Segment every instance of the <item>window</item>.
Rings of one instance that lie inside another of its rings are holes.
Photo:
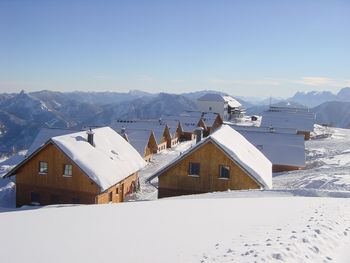
[[[40,161],[39,164],[39,173],[42,174],[47,174],[48,172],[48,163],[46,162]]]
[[[226,179],[230,178],[230,168],[229,166],[221,165],[220,166],[220,178],[226,178]]]
[[[109,202],[112,202],[113,198],[113,192],[109,192],[109,198],[108,196]]]
[[[116,195],[119,195],[119,187],[120,186],[116,187]]]
[[[64,167],[64,171],[63,175],[66,176],[72,176],[72,165],[68,164],[65,164]]]
[[[189,163],[189,175],[190,175],[194,176],[192,175],[199,176],[200,174],[200,164],[198,163]]]

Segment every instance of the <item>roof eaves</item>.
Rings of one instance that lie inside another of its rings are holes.
[[[196,144],[189,149],[187,150],[178,157],[168,164],[146,179],[147,182],[149,182],[155,178],[160,176],[163,173],[168,170],[180,161],[186,157],[190,154],[195,150],[198,149],[210,141],[212,141],[211,137],[210,136],[205,138],[202,141]]]
[[[13,173],[15,172],[23,165],[27,162],[35,155],[44,148],[50,143],[52,143],[52,141],[50,138],[49,140],[45,142],[42,146],[39,147],[34,151],[27,157],[18,164],[4,175],[3,178],[9,177],[14,175]]]

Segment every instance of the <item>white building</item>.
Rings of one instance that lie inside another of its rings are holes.
[[[201,97],[197,101],[198,109],[202,112],[211,112],[220,114],[224,120],[229,120],[243,117],[244,113],[244,110],[239,102],[230,96],[211,93],[208,93]]]

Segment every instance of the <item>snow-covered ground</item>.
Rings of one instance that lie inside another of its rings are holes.
[[[291,263],[296,262],[348,262],[348,247],[350,243],[350,199],[278,196],[256,198],[252,195],[241,198],[211,198],[206,195],[199,195],[191,199],[174,198],[148,202],[138,202],[117,204],[68,207],[57,206],[31,210],[0,213],[0,250],[2,262],[133,262],[287,262]],[[345,261],[334,260],[343,257]]]
[[[105,262],[109,261],[134,262],[311,262],[333,262],[348,263],[350,255],[350,130],[327,128],[317,126],[315,132],[317,139],[306,142],[307,169],[275,174],[273,180],[274,190],[268,191],[253,190],[221,192],[170,198],[148,202],[134,202],[106,205],[76,206],[51,206],[38,209],[24,208],[20,210],[8,207],[14,206],[14,184],[8,179],[0,181],[0,206],[8,208],[0,208],[0,252],[2,262]],[[172,150],[166,150],[155,156],[153,161],[140,172],[141,192],[129,197],[130,201],[153,200],[157,198],[157,189],[145,181],[149,176],[190,147],[195,142],[187,142],[179,145]]]
[[[157,186],[157,181],[156,179],[152,181],[152,184],[147,183],[146,180],[156,171],[160,169],[180,155],[181,153],[185,151],[195,143],[194,139],[193,141],[189,141],[183,142],[179,144],[170,150],[168,149],[164,150],[158,154],[154,155],[152,162],[150,163],[140,171],[140,191],[128,197],[128,200],[153,200],[157,199],[157,189],[153,185]]]
[[[350,129],[330,128],[316,126],[315,132],[319,139],[311,140],[306,142],[306,159],[307,169],[303,170],[280,173],[276,174],[273,181],[274,185],[274,189],[299,188],[311,189],[336,190],[350,191]]]

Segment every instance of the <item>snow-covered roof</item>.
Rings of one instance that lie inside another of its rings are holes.
[[[245,122],[243,126],[241,123],[223,122],[226,124],[237,131],[259,132],[260,133],[273,133],[292,134],[297,134],[297,130],[292,128],[273,128],[269,127],[253,126],[245,125]]]
[[[230,96],[226,95],[224,95],[213,93],[208,93],[202,96],[203,97],[198,98],[198,101],[210,101],[223,102],[227,102],[230,107],[241,107],[242,105],[236,100]]]
[[[193,132],[197,127],[197,125],[200,119],[200,117],[198,117],[187,115],[181,115],[177,116],[166,116],[163,120],[166,122],[170,120],[180,122],[184,132]]]
[[[193,111],[189,111],[175,116],[165,116],[163,119],[164,122],[167,123],[171,121],[181,122],[180,123],[182,127],[185,132],[193,132],[197,127],[198,122],[199,122],[201,118],[204,122],[206,126],[211,127],[214,123],[217,118],[218,114],[217,113],[207,112]]]
[[[219,147],[234,161],[239,165],[253,178],[266,188],[272,188],[272,164],[260,151],[239,133],[227,125],[223,125],[209,136],[205,138],[173,161],[150,177],[148,180],[151,180],[156,177],[161,175],[165,171],[197,149],[210,141],[214,142]],[[211,152],[207,154],[210,156]]]
[[[293,111],[287,110],[289,111],[274,111],[270,110],[266,111],[262,114],[261,126],[267,127],[286,128],[291,128],[295,129],[299,131],[313,131],[315,122],[315,114],[311,112],[299,111],[300,112]]]
[[[94,135],[94,146],[87,142],[87,138],[86,131],[59,136],[51,138],[51,141],[56,145],[73,161],[83,170],[85,174],[91,178],[96,184],[100,186],[103,191],[136,172],[146,165],[146,163],[137,151],[123,138],[109,127],[105,127],[101,128],[93,129]]]
[[[76,131],[69,129],[47,128],[42,128],[37,135],[29,148],[25,154],[19,153],[13,156],[1,163],[0,162],[0,177],[5,174],[9,172],[10,170],[23,161],[26,157],[30,155],[47,142],[52,137],[71,133]],[[1,172],[2,170],[5,172]]]
[[[130,130],[128,129],[125,131],[128,138],[129,143],[136,149],[141,156],[144,156],[145,152],[145,149],[148,143],[151,133],[151,131],[149,130]]]
[[[236,130],[242,135],[252,144],[256,147],[270,160],[273,165],[281,165],[301,167],[305,167],[305,143],[304,136],[290,133],[264,132],[256,130],[240,129],[242,130]]]
[[[79,132],[78,131],[69,129],[47,128],[42,128],[37,135],[34,140],[27,152],[26,155],[28,156],[32,154],[35,151],[42,146],[51,138],[57,136],[68,134],[75,132]]]
[[[153,131],[156,138],[158,145],[163,137],[163,133],[165,128],[166,122],[165,122],[161,119],[158,120],[135,120],[123,121],[117,122],[112,125],[113,129],[119,132],[123,128],[124,128],[128,131],[133,130],[144,130]]]
[[[241,103],[240,103],[236,100],[230,96],[223,96],[225,101],[227,102],[230,107],[234,108],[238,108],[242,106]]]

